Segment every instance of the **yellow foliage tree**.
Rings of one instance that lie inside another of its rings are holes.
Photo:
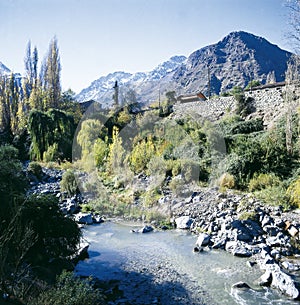
[[[125,153],[125,151],[122,145],[122,139],[119,135],[119,129],[115,126],[113,127],[112,138],[112,142],[109,146],[108,161],[108,165],[107,169],[110,174],[118,174],[122,169],[124,165]]]
[[[132,151],[129,160],[130,158],[130,165],[133,171],[136,173],[143,171],[147,166],[148,163],[155,154],[156,151],[155,146],[153,140],[151,136],[147,138],[142,140],[136,144]]]

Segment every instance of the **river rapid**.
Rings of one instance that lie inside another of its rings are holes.
[[[206,250],[200,253],[194,253],[193,248],[198,236],[182,230],[156,231],[147,234],[135,233],[130,233],[130,229],[135,229],[137,224],[120,223],[108,221],[99,225],[88,226],[83,229],[83,236],[90,243],[89,252],[90,258],[78,263],[76,270],[77,274],[84,276],[92,276],[104,281],[110,281],[124,293],[119,298],[111,302],[111,304],[133,304],[145,305],[152,304],[175,305],[207,304],[211,305],[215,304],[280,305],[299,305],[299,302],[289,300],[272,289],[259,287],[256,282],[262,273],[257,265],[249,267],[249,259],[235,257],[223,250]],[[232,285],[241,281],[245,282],[253,289],[242,289],[232,288]]]

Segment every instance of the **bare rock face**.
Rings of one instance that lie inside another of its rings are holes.
[[[216,94],[228,90],[237,85],[244,87],[252,79],[258,79],[264,84],[267,78],[267,74],[274,70],[276,81],[282,81],[287,61],[291,54],[270,43],[266,39],[242,31],[231,33],[219,42],[196,51],[189,56],[187,62],[177,69],[173,79],[178,83],[185,87],[185,91],[197,91],[200,87],[207,94],[207,77],[209,69],[211,84],[211,93]]]

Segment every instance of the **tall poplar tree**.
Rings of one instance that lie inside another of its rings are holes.
[[[61,68],[59,51],[58,46],[57,39],[54,37],[51,41],[49,47],[48,53],[44,63],[44,67],[42,67],[42,75],[44,79],[44,82],[42,82],[47,93],[47,102],[46,109],[53,108],[58,108],[61,95],[61,87],[60,76]]]

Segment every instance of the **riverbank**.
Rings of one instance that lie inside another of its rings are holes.
[[[199,192],[195,192],[183,202],[175,203],[171,208],[174,221],[179,228],[189,230],[197,234],[198,238],[194,250],[200,252],[206,247],[213,249],[221,249],[240,257],[251,257],[260,267],[264,274],[257,280],[261,286],[273,287],[291,299],[300,299],[300,293],[299,283],[300,277],[300,211],[284,212],[281,206],[267,206],[249,194],[240,194],[228,191],[221,194],[217,189],[204,189]]]
[[[171,221],[178,228],[195,234],[196,239],[194,243],[187,251],[196,250],[201,257],[203,249],[211,251],[211,249],[224,250],[234,256],[247,257],[251,265],[258,264],[262,270],[257,280],[262,287],[272,287],[292,299],[299,299],[299,286],[300,264],[299,259],[300,215],[297,211],[289,212],[284,212],[282,207],[276,206],[267,206],[249,194],[236,193],[232,191],[220,192],[214,188],[202,188],[194,192],[187,198],[180,198],[169,193],[158,200],[158,209],[171,217]],[[61,209],[65,214],[75,218],[79,224],[92,224],[103,221],[102,215],[94,215],[90,213],[79,213],[81,197],[61,200]],[[52,193],[60,198],[59,181],[62,173],[55,170],[46,170],[43,183],[36,183],[32,189],[40,193]],[[172,265],[164,267],[164,260],[150,268],[154,278],[168,278],[172,273]],[[149,269],[147,266],[139,269],[143,264],[137,263],[133,257],[133,265],[128,268],[138,275],[143,274],[143,268]],[[135,281],[134,277],[128,281]],[[155,220],[152,225],[156,224]],[[248,272],[252,272],[251,268]],[[124,280],[126,284],[126,276]]]

